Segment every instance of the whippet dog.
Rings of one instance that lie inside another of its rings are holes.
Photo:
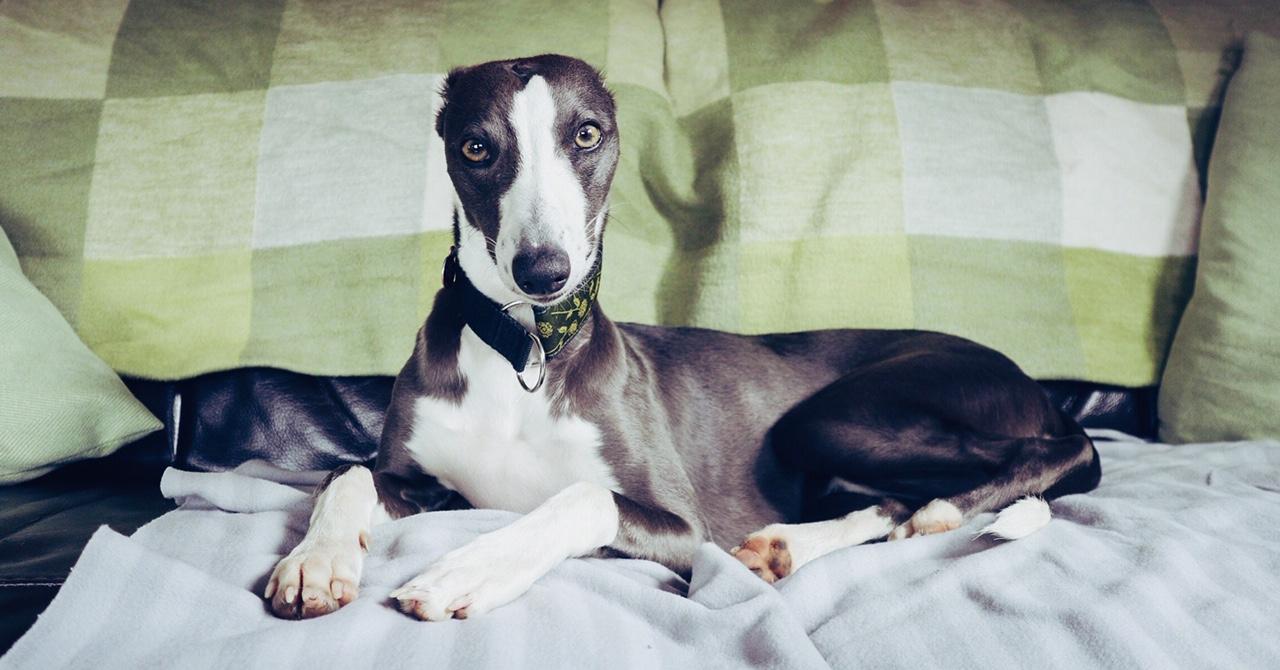
[[[988,530],[1004,538],[1023,537],[1049,521],[1049,508],[1042,498],[1093,489],[1102,474],[1092,442],[1009,358],[974,342],[940,333],[906,330],[833,330],[757,336],[612,322],[597,304],[610,185],[621,152],[614,100],[596,70],[575,58],[549,55],[459,68],[447,76],[435,126],[444,143],[454,193],[453,250],[445,264],[445,277],[410,358],[396,379],[376,464],[335,470],[320,488],[305,539],[271,573],[264,595],[280,617],[313,617],[333,611],[356,598],[371,526],[415,512],[468,505],[522,512],[520,519],[448,553],[390,596],[405,613],[426,620],[473,617],[509,603],[565,558],[613,556],[655,560],[687,576],[697,547],[708,540],[728,549],[749,569],[770,583],[839,548],[883,538],[895,539],[956,529],[978,513],[1002,510]]]

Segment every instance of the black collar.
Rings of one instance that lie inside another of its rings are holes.
[[[534,347],[534,334],[499,305],[479,291],[467,278],[458,261],[455,246],[445,261],[443,283],[446,288],[454,287],[461,292],[463,316],[466,324],[487,344],[509,361],[518,374],[525,370]],[[598,294],[601,282],[601,264],[602,250],[599,250],[592,270],[577,290],[560,301],[546,307],[538,306],[533,307],[536,329],[536,338],[547,359],[553,358],[562,351],[583,326],[590,313]]]

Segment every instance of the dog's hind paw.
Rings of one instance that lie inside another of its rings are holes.
[[[275,615],[284,618],[312,618],[333,612],[357,598],[364,553],[360,543],[311,542],[305,540],[278,563],[268,580],[264,596],[268,600]]]
[[[888,540],[896,540],[919,535],[925,535],[941,533],[956,529],[963,523],[963,513],[953,504],[941,499],[935,499],[925,506],[916,511],[908,521],[896,527],[888,536]]]
[[[770,584],[791,574],[793,561],[786,539],[770,533],[768,528],[746,537],[748,538],[740,545],[729,552],[755,574]]]

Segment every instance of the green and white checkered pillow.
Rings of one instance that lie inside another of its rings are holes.
[[[323,374],[393,373],[402,365],[433,294],[449,240],[450,190],[432,120],[440,78],[452,66],[547,51],[576,55],[602,67],[619,99],[624,148],[616,182],[603,303],[614,318],[755,332],[843,326],[932,328],[966,335],[1005,350],[1034,375],[1139,385],[1156,381],[1176,317],[1188,294],[1206,142],[1212,131],[1221,57],[1239,22],[1279,21],[1269,2],[908,2],[520,1],[303,1],[181,3],[141,0],[86,3],[10,0],[0,5],[0,224],[13,237],[25,270],[105,361],[133,375],[168,378],[245,365],[270,365]]]

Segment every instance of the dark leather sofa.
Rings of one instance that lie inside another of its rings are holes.
[[[196,470],[224,470],[251,458],[265,459],[284,467],[301,470],[330,469],[342,463],[368,461],[375,453],[391,389],[391,377],[317,377],[272,369],[258,368],[215,373],[177,382],[126,380],[131,389],[165,424],[166,429],[126,447],[110,457],[69,465],[36,480],[0,489],[0,654],[27,630],[55,595],[92,533],[103,523],[127,534],[173,507],[159,494],[158,479],[167,465]],[[1155,388],[1127,389],[1064,381],[1043,382],[1051,397],[1086,427],[1112,428],[1143,437],[1155,435]]]

